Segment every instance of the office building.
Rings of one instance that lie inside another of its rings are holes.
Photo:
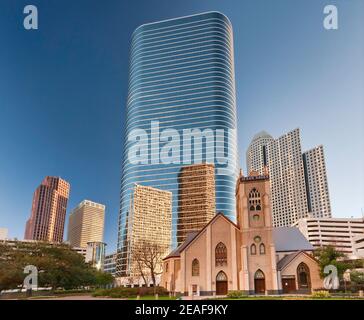
[[[327,178],[326,169],[323,146],[321,145],[303,153],[303,161],[305,177],[305,183],[307,190],[307,200],[308,210],[310,217],[321,218],[331,218],[331,208],[329,196],[329,192]]]
[[[362,253],[361,249],[360,240],[364,235],[364,218],[322,218],[318,219],[312,218],[304,218],[306,219],[301,219],[294,224],[298,228],[310,243],[316,248],[327,246],[334,246],[337,250],[342,252],[350,258],[359,258]]]
[[[128,227],[125,246],[126,248],[123,268],[121,276],[129,276],[136,277],[140,276],[140,271],[138,267],[135,255],[144,243],[159,246],[161,251],[161,258],[169,253],[171,246],[172,203],[172,195],[170,191],[165,191],[150,187],[135,185],[131,201],[130,212],[128,216]]]
[[[247,165],[248,171],[256,171],[263,175],[265,169],[269,171],[272,197],[273,225],[277,227],[282,226],[290,226],[301,218],[314,217],[312,218],[331,217],[331,210],[326,170],[323,147],[319,146],[302,154],[300,135],[299,129],[296,129],[276,139],[265,132],[261,132],[254,137],[247,151]]]
[[[116,272],[116,262],[117,254],[115,253],[110,254],[105,256],[103,271],[106,273],[109,273],[114,276],[115,276]]]
[[[185,241],[188,233],[199,230],[213,218],[216,212],[215,201],[215,183],[214,164],[198,164],[196,165],[187,166],[182,168],[179,177],[179,189],[178,216],[177,239],[178,245]]]
[[[92,267],[96,268],[98,270],[103,270],[104,265],[105,253],[106,244],[102,242],[88,242],[87,245],[86,249],[85,262],[91,263]]]
[[[39,187],[35,191],[32,204],[31,215],[26,224],[25,236],[24,238],[28,240],[37,240],[53,242],[63,242],[63,237],[66,212],[70,189],[70,184],[66,181],[58,177],[52,177],[48,176],[43,181]]]
[[[0,240],[6,240],[8,237],[8,229],[6,228],[0,228]]]
[[[237,165],[236,108],[233,43],[233,34],[231,22],[222,14],[215,11],[191,16],[144,24],[135,30],[132,37],[128,96],[126,110],[125,138],[121,184],[118,241],[118,266],[123,264],[123,257],[127,219],[134,183],[172,192],[172,246],[177,246],[178,202],[178,176],[183,166],[202,163],[211,163],[215,165],[216,210],[235,220],[235,182],[238,172]],[[135,152],[136,148],[143,152]],[[174,151],[168,150],[170,146]]]
[[[72,247],[87,247],[87,242],[102,242],[104,233],[105,206],[104,205],[87,200],[83,200],[75,209],[73,209],[69,217],[68,232],[68,241]]]

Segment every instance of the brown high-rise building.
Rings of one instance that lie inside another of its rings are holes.
[[[55,242],[63,242],[63,236],[67,205],[70,189],[70,184],[64,180],[58,177],[51,177],[47,176],[43,181],[39,187],[36,190],[33,197],[31,215],[26,224],[25,239]]]
[[[188,233],[198,231],[210,221],[214,217],[216,208],[215,203],[215,169],[213,164],[195,164],[197,165],[186,166],[182,168],[179,177],[178,217],[177,240],[178,245],[184,242]]]

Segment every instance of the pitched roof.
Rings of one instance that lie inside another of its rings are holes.
[[[167,256],[164,258],[163,259],[163,260],[168,259],[174,257],[179,257],[181,252],[192,242],[199,233],[198,231],[194,231],[196,232],[191,232],[187,234],[186,239],[183,243],[174,250]]]
[[[234,227],[238,229],[238,226],[222,213],[220,212],[219,211],[201,230],[193,232],[187,234],[186,239],[181,245],[174,250],[167,256],[162,260],[165,260],[174,257],[179,257],[181,252],[188,247],[190,243],[200,234],[206,229],[208,225],[209,225],[219,217],[220,217],[224,218],[227,222],[232,224]]]
[[[303,254],[314,260],[316,260],[311,256],[306,253],[307,252],[302,251],[298,251],[287,255],[282,258],[282,259],[278,261],[277,266],[277,270],[281,271],[282,270],[287,266],[297,257],[301,254]]]
[[[278,252],[301,251],[313,251],[314,247],[310,243],[299,230],[298,228],[294,227],[278,227],[273,229],[273,237],[277,253]]]

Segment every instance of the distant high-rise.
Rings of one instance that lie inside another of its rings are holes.
[[[322,145],[302,154],[299,128],[292,131],[276,139],[264,131],[256,135],[253,139],[247,151],[247,165],[248,171],[257,171],[262,175],[266,167],[268,168],[270,177],[272,202],[273,222],[274,226],[278,227],[283,226],[290,226],[299,219],[309,217],[331,217],[331,212],[325,164]]]
[[[323,146],[321,145],[303,153],[303,161],[305,177],[305,181],[307,190],[307,196],[308,210],[311,217],[320,218],[331,218],[331,210],[327,178],[326,169]]]
[[[69,217],[68,232],[68,241],[72,247],[79,247],[86,248],[88,242],[103,242],[104,229],[105,207],[104,205],[87,200],[84,200],[72,211]]]
[[[51,177],[47,176],[36,190],[33,197],[31,215],[26,224],[25,239],[55,242],[63,242],[63,237],[66,212],[70,189],[70,184],[66,181],[58,177]]]
[[[121,265],[118,276],[132,276],[136,277],[140,275],[134,255],[141,244],[145,243],[158,245],[161,249],[163,253],[161,258],[167,255],[171,249],[172,203],[172,193],[154,188],[139,185],[135,185],[131,201],[130,211],[128,217],[128,227],[125,242],[125,258],[121,261],[126,262]]]
[[[179,195],[178,218],[177,241],[178,245],[184,242],[188,233],[201,230],[214,216],[216,212],[215,201],[215,170],[213,164],[198,164],[189,166],[183,167],[179,175]]]
[[[0,228],[0,240],[6,240],[8,237],[8,229],[6,228]]]
[[[172,192],[172,247],[177,246],[178,212],[178,176],[182,167],[193,164],[210,163],[215,164],[215,185],[216,209],[235,221],[235,186],[238,173],[236,125],[236,106],[234,58],[232,25],[226,16],[218,12],[209,12],[146,24],[139,27],[134,31],[131,42],[130,68],[128,97],[126,107],[125,140],[123,154],[118,237],[118,269],[124,262],[119,260],[125,257],[125,241],[131,196],[135,183]],[[131,156],[136,149],[137,144],[141,151],[135,158]],[[174,149],[171,155],[168,145]]]

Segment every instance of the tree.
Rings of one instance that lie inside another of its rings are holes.
[[[340,279],[342,278],[343,274],[350,266],[349,264],[344,261],[344,259],[346,256],[345,254],[341,252],[336,250],[335,247],[331,246],[324,246],[326,247],[319,248],[314,251],[314,255],[317,260],[318,260],[320,268],[320,276],[323,278],[328,275],[324,273],[324,268],[329,265],[335,265],[338,271],[338,275]]]
[[[22,288],[22,284],[25,276],[23,272],[25,266],[30,265],[36,266],[38,271],[38,287],[49,287],[54,290],[60,288],[68,289],[79,288],[87,286],[100,286],[111,283],[110,275],[106,275],[92,268],[90,264],[85,263],[83,256],[71,249],[69,245],[60,244],[58,245],[41,242],[11,242],[0,244],[0,291],[8,289]]]
[[[134,257],[136,264],[141,276],[147,285],[147,278],[149,274],[153,284],[154,289],[154,293],[156,293],[156,276],[162,273],[162,260],[164,251],[162,246],[155,243],[150,243],[145,241],[141,241],[136,245],[136,249],[134,252]]]
[[[355,270],[350,272],[350,281],[355,284],[360,286],[364,285],[364,272],[355,271]]]

